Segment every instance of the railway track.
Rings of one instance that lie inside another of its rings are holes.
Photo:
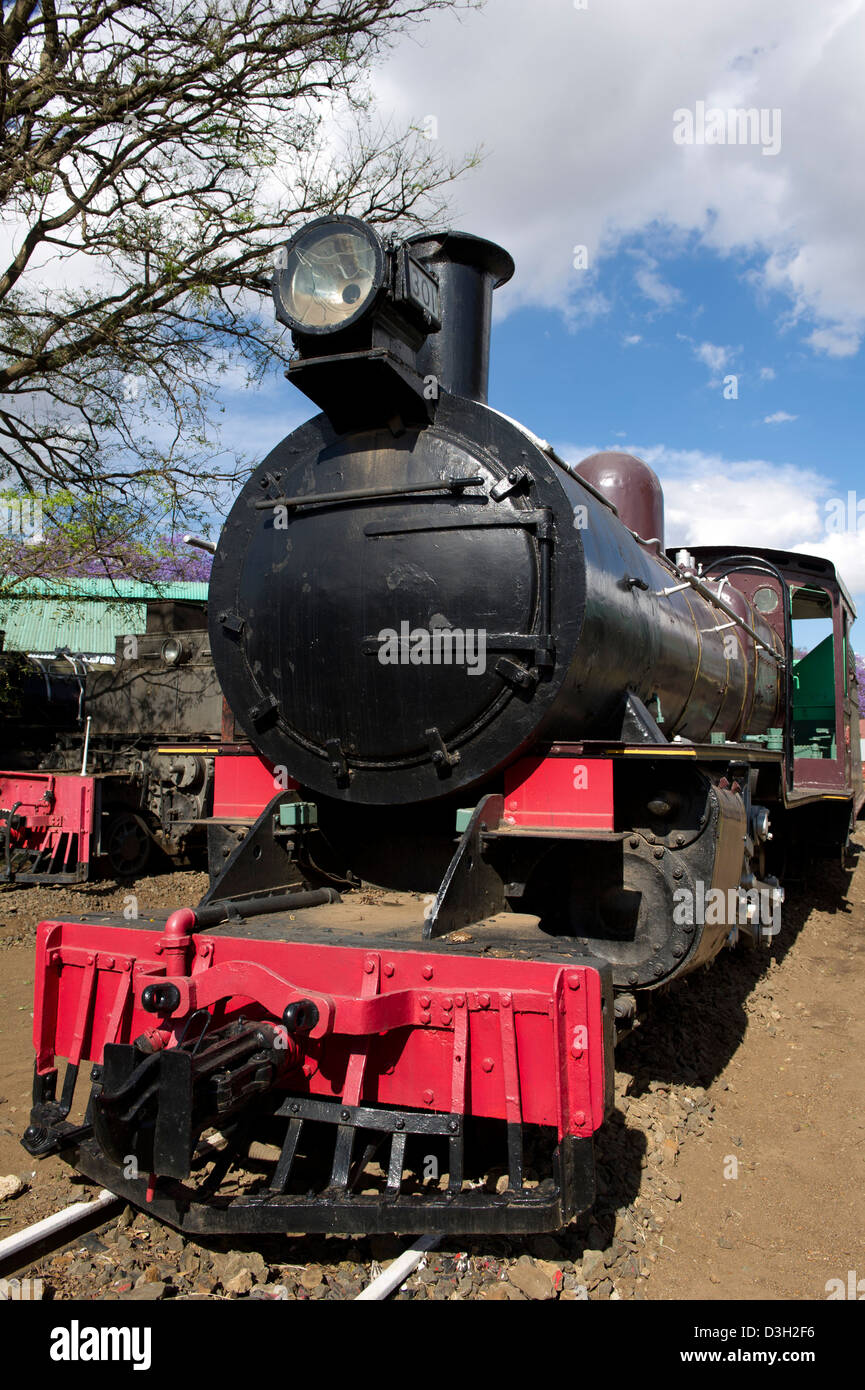
[[[76,1237],[86,1233],[121,1213],[124,1205],[123,1200],[103,1189],[96,1198],[90,1201],[74,1203],[20,1230],[0,1239],[0,1277],[27,1267],[42,1256],[67,1244]]]
[[[126,1201],[103,1188],[94,1199],[70,1204],[0,1240],[0,1278],[26,1270],[51,1254],[63,1251],[83,1236],[99,1231],[121,1215],[127,1207]],[[440,1242],[438,1234],[419,1237],[383,1269],[371,1261],[367,1282],[354,1298],[365,1301],[382,1301],[392,1294]],[[201,1158],[218,1155],[227,1142],[224,1135],[217,1131],[203,1138],[197,1150]],[[285,1287],[277,1285],[281,1292]]]
[[[82,1235],[101,1228],[121,1214],[126,1204],[122,1199],[103,1189],[95,1199],[72,1204],[0,1240],[0,1278],[26,1270],[52,1252],[62,1250]],[[357,1301],[382,1301],[392,1294],[440,1242],[441,1236],[427,1235],[420,1237],[384,1269],[372,1276],[364,1288],[354,1296]]]

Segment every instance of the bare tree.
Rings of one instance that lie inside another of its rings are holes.
[[[383,225],[419,225],[439,217],[446,187],[476,156],[453,166],[419,130],[396,131],[376,123],[365,76],[390,39],[436,10],[455,8],[461,0],[18,0],[4,2],[0,46],[0,105],[3,135],[0,188],[7,237],[0,263],[0,470],[13,490],[40,496],[50,518],[72,517],[86,548],[98,553],[108,535],[141,536],[143,528],[190,517],[231,480],[237,465],[223,454],[216,464],[210,414],[219,373],[238,363],[253,377],[289,351],[260,302],[269,291],[272,248],[311,215],[346,210]]]

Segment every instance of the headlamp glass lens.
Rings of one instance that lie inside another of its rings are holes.
[[[318,329],[336,327],[353,317],[376,290],[376,252],[371,240],[358,229],[330,226],[313,229],[307,237],[301,237],[288,254],[285,269],[279,274],[279,290],[285,312],[302,328]]]

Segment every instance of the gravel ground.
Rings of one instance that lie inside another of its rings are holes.
[[[76,915],[123,911],[132,895],[136,898],[138,914],[144,917],[149,913],[166,912],[180,906],[195,906],[209,885],[208,873],[196,871],[176,871],[164,874],[154,874],[121,884],[114,879],[89,882],[74,888],[66,886],[0,886],[0,951],[11,947],[35,945],[38,922],[58,918],[74,919]]]

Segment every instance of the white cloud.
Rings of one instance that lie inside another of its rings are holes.
[[[831,484],[816,471],[759,459],[731,461],[720,455],[674,450],[655,445],[640,455],[659,473],[665,493],[669,544],[742,544],[752,547],[786,548],[820,531],[822,522],[822,499]]]
[[[729,363],[733,351],[728,347],[705,342],[694,347],[694,353],[698,360],[708,367],[713,374],[719,374]]]
[[[685,334],[677,333],[678,340],[690,343],[695,357],[709,369],[710,375],[709,385],[715,386],[720,385],[722,377],[730,368],[734,359],[742,349],[712,343],[707,341],[697,344]]]
[[[769,424],[775,424],[795,421],[799,416],[780,410],[770,415],[764,417],[764,423]]]
[[[766,366],[761,368],[759,374],[761,380],[766,381],[774,380],[776,376],[775,370],[771,367]]]
[[[843,357],[852,356],[857,353],[861,340],[860,333],[845,329],[832,327],[816,330],[810,334],[807,340],[815,350],[832,357]]]
[[[779,548],[788,548],[823,530],[825,523],[824,499],[833,493],[833,483],[817,471],[758,459],[730,460],[721,455],[697,450],[672,449],[663,444],[645,445],[630,443],[624,447],[642,459],[656,471],[664,488],[667,545],[730,544]],[[556,446],[568,461],[575,463],[595,450],[580,451],[573,445]]]
[[[861,596],[857,605],[859,613],[865,618],[865,533],[852,530],[843,532],[824,532],[817,540],[794,545],[793,549],[800,552],[817,554],[831,560],[848,589],[855,595]],[[857,624],[857,645],[860,650],[865,648],[865,637]]]
[[[642,341],[642,335],[638,334],[629,334],[624,337],[623,342],[625,346],[634,346],[638,344]]]
[[[645,445],[617,440],[613,447],[636,455],[655,469],[664,490],[666,546],[673,547],[695,545],[735,545],[747,549],[772,548],[822,556],[832,561],[850,592],[861,596],[858,606],[865,617],[865,528],[860,533],[855,529],[857,518],[851,511],[849,530],[836,531],[827,528],[834,514],[830,501],[837,497],[837,483],[815,468],[807,468],[760,459],[731,460],[718,453],[670,448],[662,444]],[[564,443],[555,446],[563,458],[575,464],[605,445],[586,446]]]
[[[612,306],[607,297],[602,293],[588,287],[576,299],[563,303],[563,309],[566,325],[572,330],[588,326],[597,319],[610,313]]]
[[[635,281],[642,294],[656,305],[660,310],[666,310],[681,299],[680,292],[674,287],[663,280],[658,270],[658,264],[654,259],[646,257],[640,267],[635,273]]]
[[[483,143],[487,161],[457,189],[458,224],[504,243],[515,256],[519,274],[501,296],[501,308],[527,302],[556,307],[581,293],[569,278],[571,246],[585,243],[592,266],[623,237],[642,232],[649,253],[668,249],[671,238],[726,254],[744,250],[758,259],[757,285],[787,296],[794,322],[817,352],[851,353],[865,325],[865,163],[857,158],[865,109],[860,57],[865,43],[865,7],[860,0],[727,0],[724,5],[695,5],[692,0],[609,0],[580,11],[561,0],[535,0],[528,25],[524,0],[499,0],[474,13],[437,15],[417,37],[401,43],[375,81],[384,105],[407,124],[429,112],[437,114],[442,145],[454,154]],[[717,106],[780,109],[783,137],[780,152],[769,159],[751,145],[679,146],[673,142],[673,112],[701,101]],[[642,289],[659,308],[662,281],[652,266],[642,266]]]

